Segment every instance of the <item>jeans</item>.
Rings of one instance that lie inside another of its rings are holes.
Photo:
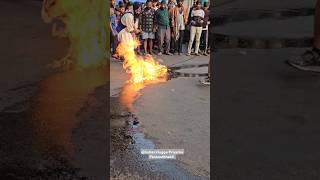
[[[182,53],[182,47],[184,39],[184,30],[180,30],[179,33],[179,39],[175,41],[175,51],[179,52],[177,53]]]
[[[199,52],[200,40],[202,32],[202,27],[191,26],[190,33],[190,38],[188,46],[188,54],[192,53],[191,52],[192,47],[194,39],[195,39],[195,53],[198,54]]]
[[[115,54],[116,53],[116,49],[118,44],[118,40],[117,36],[113,36],[113,35],[114,34],[110,33],[110,37],[112,52],[112,54]]]
[[[201,39],[201,43],[203,46],[203,50],[206,51],[208,47],[208,41],[207,30],[203,30],[202,32]]]
[[[161,27],[158,30],[158,40],[159,52],[163,52],[163,45],[165,40],[166,46],[166,51],[164,52],[168,53],[170,49],[170,42],[171,36],[170,27],[167,28]]]

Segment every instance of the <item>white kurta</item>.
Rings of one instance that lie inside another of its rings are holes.
[[[118,37],[118,41],[121,42],[129,42],[133,41],[133,37],[131,33],[134,29],[135,24],[134,21],[134,17],[131,13],[127,13],[123,15],[121,19],[121,23],[127,27],[125,28],[119,32]]]

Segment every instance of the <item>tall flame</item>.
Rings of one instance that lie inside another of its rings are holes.
[[[133,41],[120,43],[117,48],[117,52],[120,56],[124,58],[123,68],[131,75],[129,82],[135,84],[153,81],[162,81],[166,78],[168,69],[165,66],[154,60],[152,56],[147,56],[143,57],[141,56],[137,56],[135,53],[135,47],[136,49],[139,43],[136,39]]]
[[[67,64],[71,64],[82,67],[95,66],[104,64],[107,51],[107,26],[108,8],[106,0],[44,0],[42,8],[42,19],[47,23],[54,22],[53,31],[53,35],[60,36],[64,34],[69,38],[70,44],[70,48],[66,57],[62,59],[62,63]],[[64,31],[59,30],[55,21],[53,20],[60,20],[65,24]]]

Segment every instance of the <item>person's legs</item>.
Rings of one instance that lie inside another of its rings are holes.
[[[199,53],[200,40],[202,32],[202,27],[197,27],[196,30],[196,39],[195,50],[195,54],[198,55]]]
[[[110,40],[111,48],[111,52],[113,55],[115,50],[114,49],[114,35],[113,37],[112,33],[110,33]]]
[[[165,33],[165,30],[161,28],[159,28],[158,31],[158,36],[159,40],[158,38],[158,44],[159,54],[162,54],[163,50],[163,46]]]
[[[204,35],[204,55],[209,55],[207,54],[208,48],[208,30],[203,31],[202,32]]]
[[[148,40],[149,44],[149,53],[152,54],[153,54],[153,39],[150,39]]]
[[[171,33],[170,28],[167,28],[165,32],[166,44],[166,54],[170,54],[170,46],[171,40],[170,42],[171,38]]]
[[[211,75],[211,59],[209,59],[208,70],[208,77],[210,81]]]
[[[178,43],[179,41],[178,52],[181,53],[182,53],[182,47],[184,39],[184,30],[180,30],[179,34],[180,34],[179,40]]]
[[[188,46],[188,52],[187,52],[189,56],[191,54],[191,50],[193,43],[196,33],[196,27],[195,26],[191,26],[190,33],[190,38]]]
[[[147,49],[148,45],[148,39],[143,39],[144,53],[147,54],[148,53]]]
[[[175,44],[175,49],[174,53],[180,52],[179,51],[179,45],[180,35],[178,39],[175,39],[175,43],[174,46]]]
[[[118,40],[117,37],[113,37],[114,48],[113,52],[114,50],[113,54],[114,54],[118,53],[116,52],[118,44]]]

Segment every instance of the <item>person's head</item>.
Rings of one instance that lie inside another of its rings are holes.
[[[111,0],[110,3],[111,3],[111,7],[115,7],[115,0]]]
[[[162,0],[160,6],[161,11],[162,10],[166,9],[167,5],[166,0]]]
[[[126,5],[126,10],[129,11],[133,12],[133,4],[130,2],[129,1]]]
[[[137,16],[140,16],[141,12],[141,4],[137,2],[136,1],[133,5],[134,14]]]
[[[182,0],[178,0],[177,3],[178,7],[181,7],[183,5],[183,1]]]
[[[128,0],[123,0],[123,3],[126,4],[130,1]]]
[[[123,4],[119,6],[119,10],[120,14],[123,14],[124,13],[126,9],[124,5],[125,4]]]
[[[198,1],[197,0],[195,8],[199,10],[200,8],[201,10],[201,3]]]
[[[193,2],[193,8],[194,8],[198,5],[196,5],[198,1],[196,0]]]
[[[114,12],[116,16],[120,16],[121,15],[120,8],[115,8],[115,11]]]
[[[146,8],[148,9],[152,8],[153,4],[154,3],[150,0],[148,0],[146,3]]]
[[[175,3],[174,2],[173,0],[168,0],[168,4],[167,5],[168,9],[170,9],[174,8]]]
[[[153,7],[157,7],[159,2],[157,1],[159,0],[153,0],[152,5]]]
[[[206,1],[204,4],[204,10],[208,10],[209,9],[209,5]]]

